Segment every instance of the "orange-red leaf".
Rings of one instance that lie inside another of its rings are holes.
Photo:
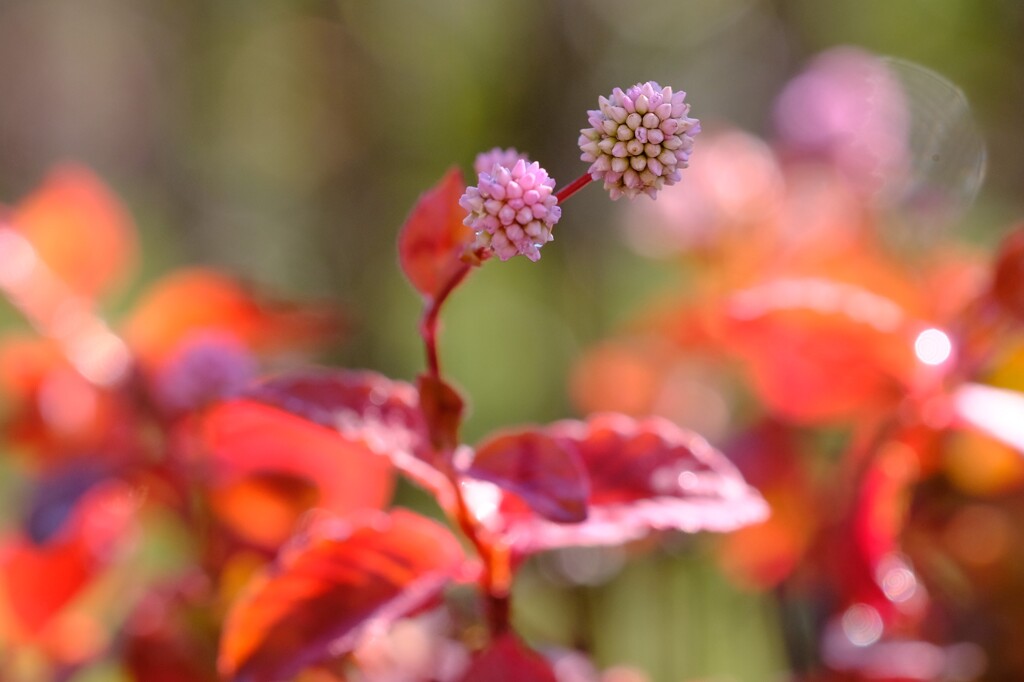
[[[739,356],[747,366],[753,386],[766,406],[776,415],[799,423],[818,423],[843,419],[865,412],[889,409],[901,395],[917,364],[913,352],[913,336],[919,325],[897,301],[855,283],[816,277],[787,277],[765,281],[734,294],[726,301],[721,343]]]
[[[292,531],[299,516],[313,506],[320,506],[342,515],[366,508],[381,508],[390,499],[393,483],[392,464],[359,441],[343,439],[329,429],[276,408],[252,400],[240,399],[221,404],[211,409],[203,420],[202,442],[213,466],[212,477],[214,507],[229,526],[246,540],[270,548],[277,547]]]
[[[404,273],[416,289],[425,297],[436,297],[449,281],[465,266],[461,260],[462,253],[473,238],[473,231],[462,223],[466,213],[459,205],[459,199],[466,189],[460,170],[452,168],[436,186],[421,195],[401,230],[398,243],[400,264]]]
[[[392,380],[373,372],[340,370],[312,370],[274,377],[257,385],[247,392],[247,396],[330,429],[347,441],[361,443],[376,453],[388,457],[400,471],[442,498],[449,488],[447,479],[434,465],[427,425],[416,388],[406,383]]]
[[[24,199],[15,209],[11,218],[12,225],[30,241],[41,258],[57,277],[77,293],[88,298],[95,298],[122,277],[136,256],[136,234],[131,220],[121,203],[93,172],[82,166],[66,164],[55,167],[35,192]]]
[[[308,528],[280,556],[274,568],[251,584],[226,618],[219,656],[219,668],[225,676],[250,682],[270,682],[289,679],[307,665],[351,651],[367,627],[383,625],[427,606],[462,569],[465,561],[459,543],[449,531],[437,523],[405,510],[396,510],[390,513],[370,512],[348,521],[322,517],[313,519]]]
[[[321,308],[291,305],[267,299],[231,277],[209,269],[192,268],[177,271],[159,280],[143,294],[125,325],[124,336],[138,357],[146,364],[158,365],[170,359],[190,336],[218,334],[237,339],[248,348],[258,351],[277,350],[316,341],[337,329],[339,321],[329,312]]]

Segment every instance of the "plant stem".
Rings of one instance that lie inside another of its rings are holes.
[[[484,595],[487,627],[493,639],[510,630],[509,590],[511,582],[511,571],[509,553],[499,545],[485,541],[479,523],[474,517],[464,496],[459,474],[453,462],[453,451],[441,452],[442,470],[452,487],[455,500],[455,508],[452,512],[453,519],[465,536],[469,539],[484,565],[484,569],[480,579],[480,586]],[[427,299],[419,330],[424,342],[428,373],[435,379],[443,381],[439,358],[437,337],[440,311],[455,287],[462,282],[473,266],[469,263],[462,263],[434,296]]]
[[[425,345],[426,356],[428,371],[432,377],[439,378],[441,374],[437,346],[437,330],[439,315],[441,308],[454,289],[468,274],[472,266],[463,262],[437,294],[428,300],[420,325],[420,333]]]
[[[591,182],[593,179],[588,171],[568,185],[557,191],[555,195],[558,204],[562,204],[567,199]]]

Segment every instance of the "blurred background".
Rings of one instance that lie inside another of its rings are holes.
[[[469,171],[475,153],[496,146],[515,146],[543,164],[561,186],[585,171],[575,141],[598,95],[648,78],[685,90],[706,130],[723,123],[770,136],[772,104],[786,82],[814,54],[833,45],[853,45],[920,64],[963,90],[988,149],[988,178],[972,211],[979,217],[956,228],[989,235],[1018,213],[1024,176],[1024,136],[1019,134],[1024,98],[1024,5],[1016,0],[790,1],[735,0],[649,1],[636,6],[609,0],[527,0],[518,2],[262,0],[207,2],[184,0],[1,0],[0,5],[0,198],[9,205],[36,186],[53,162],[74,158],[93,168],[125,199],[142,233],[142,273],[131,280],[137,287],[174,264],[205,263],[228,269],[286,295],[333,299],[346,309],[352,329],[332,360],[410,377],[422,364],[413,326],[419,302],[396,268],[394,237],[413,200],[453,164]],[[474,396],[473,437],[496,425],[566,414],[566,364],[582,344],[600,336],[640,298],[657,269],[631,258],[611,226],[621,222],[626,203],[611,204],[599,189],[590,187],[576,199],[543,261],[488,268],[452,302],[444,347],[451,371]],[[509,405],[506,395],[531,396]]]
[[[513,145],[544,165],[561,187],[585,171],[575,141],[599,95],[648,79],[684,90],[706,132],[734,126],[768,139],[776,135],[776,97],[816,53],[845,44],[895,59],[912,83],[941,83],[911,102],[910,135],[938,135],[949,148],[933,156],[957,220],[920,219],[913,239],[955,238],[990,246],[1024,210],[1024,3],[1016,0],[648,0],[638,4],[611,0],[338,0],[0,0],[0,202],[11,205],[37,185],[54,162],[76,160],[96,170],[126,202],[141,234],[142,255],[136,274],[106,306],[114,318],[144,285],[178,264],[208,264],[234,273],[288,298],[333,301],[345,315],[346,331],[322,361],[410,379],[424,364],[415,327],[420,302],[397,268],[395,235],[415,199],[454,164],[468,171],[478,151]],[[441,351],[451,374],[471,395],[470,442],[497,426],[574,416],[567,380],[575,357],[636,314],[636,303],[678,281],[677,270],[627,247],[618,229],[630,208],[592,185],[573,198],[539,264],[519,259],[483,268],[452,300],[445,319]],[[650,669],[655,679],[767,680],[785,665],[771,600],[729,586],[706,560],[682,547],[630,565],[609,587],[583,596],[544,578],[547,567],[524,576],[523,628],[530,636],[556,640],[580,618],[607,623],[591,640],[602,663],[632,662]],[[691,164],[701,164],[699,139]]]

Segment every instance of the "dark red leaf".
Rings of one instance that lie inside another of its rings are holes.
[[[587,518],[587,500],[589,496],[588,478],[575,447],[564,447],[562,443],[542,432],[527,431],[493,437],[479,446],[472,463],[466,473],[475,479],[491,482],[521,498],[533,511],[549,520],[562,523],[577,523]]]
[[[466,189],[460,170],[450,169],[439,183],[420,197],[406,221],[400,233],[398,242],[400,264],[404,273],[416,289],[424,296],[434,299],[465,265],[461,260],[462,253],[473,238],[473,231],[462,223],[466,213],[459,205],[459,199]]]
[[[1024,227],[1019,227],[1006,238],[1002,244],[996,261],[994,278],[992,284],[992,294],[1008,313],[1024,322]]]
[[[457,577],[464,566],[464,557],[457,539],[442,525],[405,510],[396,510],[390,513],[370,512],[348,520],[317,516],[281,555],[273,569],[252,583],[227,615],[218,662],[221,673],[238,681],[265,682],[287,680],[307,665],[350,652],[367,627],[385,625],[433,602],[450,579]]]
[[[431,447],[427,424],[420,406],[416,389],[407,383],[391,380],[377,373],[339,370],[321,370],[291,374],[270,379],[252,388],[246,395],[254,400],[270,405],[330,429],[347,441],[364,445],[375,453],[387,456],[397,468],[418,483],[443,497],[449,487],[447,478],[433,466],[434,453]]]
[[[432,445],[438,452],[452,452],[459,444],[458,430],[462,420],[465,404],[457,390],[442,380],[429,374],[423,374],[418,379],[420,406],[427,423]]]
[[[528,553],[559,546],[617,544],[641,537],[653,529],[728,531],[766,518],[769,509],[760,494],[748,485],[733,465],[699,436],[660,418],[638,420],[618,414],[597,415],[585,422],[572,421],[558,422],[541,431],[561,448],[575,452],[589,479],[588,520],[575,524],[552,523],[538,515],[524,500],[483,481],[468,481],[470,503],[481,522],[499,535],[517,552]]]
[[[204,588],[208,588],[204,578],[194,574],[180,580],[177,584],[153,586],[141,597],[119,632],[122,662],[132,682],[216,682],[219,677],[216,673],[214,655],[216,645],[214,615],[208,604],[211,597]]]
[[[460,682],[557,682],[557,678],[551,666],[544,658],[521,643],[514,634],[505,634],[493,642],[475,658]]]

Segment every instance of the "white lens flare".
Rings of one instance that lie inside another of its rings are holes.
[[[936,328],[930,328],[921,332],[917,337],[914,344],[915,354],[919,361],[926,365],[935,366],[943,364],[951,357],[953,348],[951,340],[946,333]]]

